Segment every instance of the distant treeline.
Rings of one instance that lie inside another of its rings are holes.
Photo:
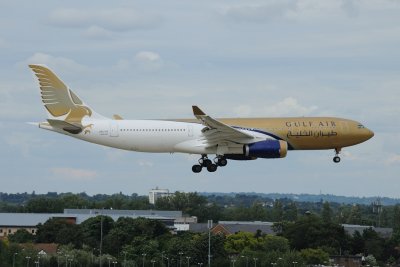
[[[279,199],[286,198],[298,202],[330,202],[346,204],[354,204],[369,205],[373,202],[379,201],[383,206],[400,204],[400,199],[398,198],[381,197],[377,196],[371,197],[340,196],[329,194],[302,194],[280,193],[262,193],[244,192],[236,193],[238,192],[226,193],[220,193],[216,192],[210,193],[205,192],[199,194],[209,197],[223,197],[227,196],[234,197],[237,195],[243,195],[262,198],[263,199]]]
[[[272,193],[236,192],[229,193],[211,192],[198,192],[199,195],[205,196],[208,200],[219,199],[225,199],[229,201],[237,199],[240,196],[246,196],[247,201],[254,199],[269,201],[277,199],[288,199],[297,202],[325,202],[347,204],[353,204],[368,205],[379,200],[380,204],[384,206],[388,206],[400,204],[400,198],[378,197],[379,196],[370,197],[340,196],[329,194],[303,194],[281,193]],[[6,193],[0,192],[0,202],[4,202],[16,204],[24,204],[29,200],[36,197],[43,197],[56,198],[73,194],[71,193],[65,193],[49,192],[46,194],[36,194],[34,190],[32,193]],[[102,194],[98,194],[91,196],[84,192],[73,195],[77,195],[84,199],[91,201],[104,201],[113,195]],[[146,197],[148,196],[141,196],[135,193],[129,196],[129,195],[118,194],[129,198]],[[223,204],[232,204],[228,202]]]
[[[302,201],[291,198],[274,198],[256,194],[210,194],[206,195],[194,192],[188,193],[177,192],[169,197],[159,199],[155,205],[149,204],[147,196],[117,194],[109,195],[101,194],[90,196],[85,193],[74,194],[70,193],[59,193],[33,194],[24,193],[20,194],[0,194],[0,212],[62,213],[65,208],[111,209],[118,209],[141,210],[145,209],[166,210],[180,210],[186,215],[198,217],[199,222],[204,222],[210,219],[217,221],[223,220],[238,221],[269,221],[273,222],[286,221],[295,221],[298,217],[307,213],[321,215],[324,203],[329,203],[332,213],[332,220],[339,224],[356,224],[380,227],[400,228],[400,204],[384,206],[373,202],[366,204],[351,204],[332,202],[322,197],[319,201]]]

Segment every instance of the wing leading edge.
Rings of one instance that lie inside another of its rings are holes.
[[[252,135],[244,132],[240,130],[227,125],[213,118],[206,114],[197,106],[192,106],[194,115],[197,119],[201,121],[207,128],[203,130],[204,136],[204,140],[209,146],[218,145],[229,142],[238,143],[248,143],[248,139],[252,139],[256,138]]]

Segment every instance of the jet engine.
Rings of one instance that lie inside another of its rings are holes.
[[[258,158],[282,158],[286,157],[288,146],[287,141],[269,139],[267,140],[261,141],[247,145],[243,145],[243,147],[236,150],[224,155],[226,159],[237,160],[254,160]]]
[[[286,157],[287,151],[288,146],[286,141],[269,139],[267,140],[258,142],[246,145],[243,146],[243,153],[245,157],[268,158],[281,158]]]

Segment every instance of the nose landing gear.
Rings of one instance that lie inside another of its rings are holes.
[[[335,148],[335,155],[333,159],[333,162],[338,163],[342,160],[341,159],[339,156],[341,149],[342,148]]]
[[[215,158],[214,159],[214,163],[209,159],[208,159],[207,155],[202,155],[202,157],[198,160],[199,164],[196,164],[192,166],[192,170],[194,173],[198,173],[201,172],[203,167],[208,168],[206,169],[210,172],[214,172],[217,170],[218,166],[222,167],[227,165],[227,161],[225,157],[223,156],[218,156]]]

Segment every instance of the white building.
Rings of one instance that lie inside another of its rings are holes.
[[[13,234],[19,229],[24,229],[35,236],[37,230],[37,226],[39,223],[43,224],[48,220],[54,218],[61,218],[72,224],[80,224],[88,219],[100,215],[110,216],[115,222],[121,217],[129,217],[135,219],[140,218],[144,218],[156,220],[163,222],[169,229],[175,229],[174,224],[176,219],[180,222],[187,220],[183,216],[181,211],[144,210],[121,210],[99,209],[64,209],[64,213],[45,213],[41,214],[37,213],[0,213],[0,239],[4,238],[11,234]]]
[[[149,203],[154,205],[156,202],[158,198],[167,197],[173,195],[173,193],[170,193],[168,189],[159,189],[158,187],[155,189],[153,189],[149,191]]]

